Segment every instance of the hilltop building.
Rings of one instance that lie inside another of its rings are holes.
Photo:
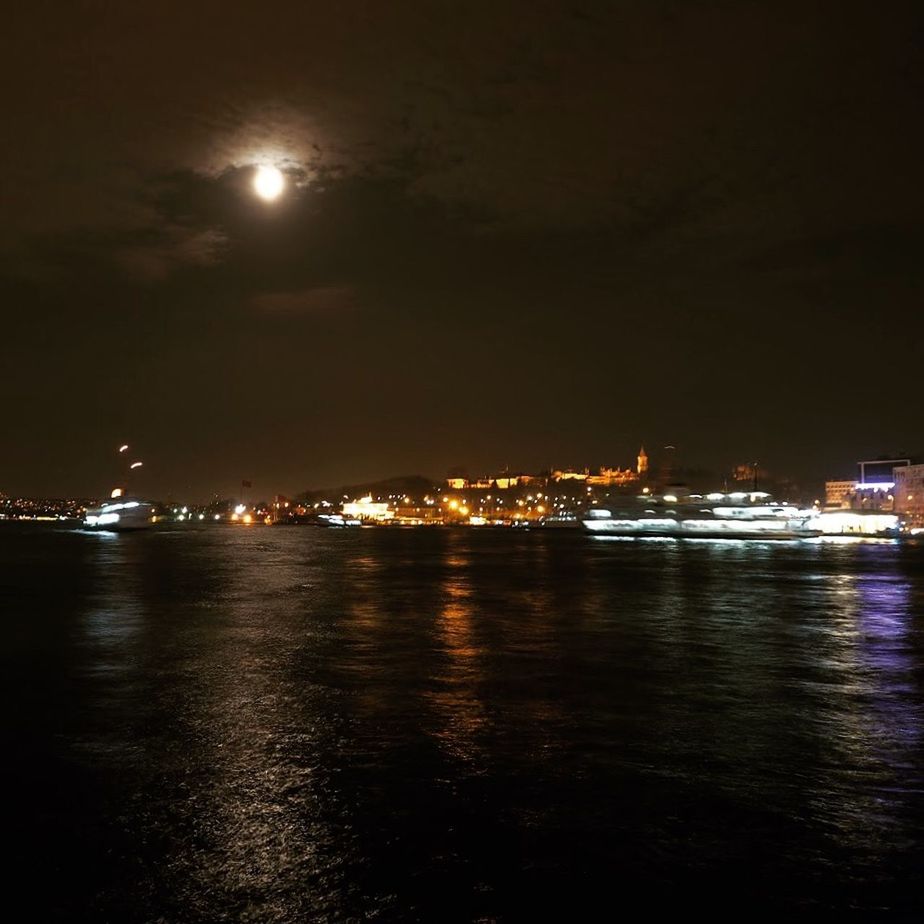
[[[589,470],[585,469],[581,472],[570,470],[554,470],[551,474],[551,480],[558,482],[565,481],[586,481],[589,476]]]
[[[615,468],[601,468],[598,475],[587,475],[586,482],[589,485],[606,486],[614,486],[630,484],[638,481],[639,476],[636,472],[629,468],[625,469]]]

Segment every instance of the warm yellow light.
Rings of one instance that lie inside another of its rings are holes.
[[[243,520],[244,524],[248,524],[252,523],[253,519],[252,515],[248,513],[244,515]]]
[[[458,503],[456,500],[452,500],[449,504],[450,509],[454,510],[458,508]]]
[[[540,505],[536,508],[538,513],[544,513],[545,511],[545,507],[541,505]]]
[[[278,198],[285,186],[285,179],[280,170],[272,166],[261,166],[256,169],[253,181],[253,187],[257,194],[266,201],[272,201]]]
[[[468,515],[469,511],[468,507],[464,506],[460,506],[462,507],[459,507],[459,513],[463,516],[464,516]]]
[[[233,521],[237,521],[239,519],[239,515],[237,513],[233,513],[231,516],[231,520]]]

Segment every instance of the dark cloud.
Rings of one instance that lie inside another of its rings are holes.
[[[356,302],[356,293],[350,286],[328,286],[292,292],[280,292],[262,293],[254,297],[253,304],[258,310],[272,313],[279,312],[284,314],[301,313],[308,313],[312,315],[334,312],[342,313],[354,307]]]

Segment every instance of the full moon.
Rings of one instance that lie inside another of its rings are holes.
[[[272,166],[259,166],[254,174],[253,187],[258,196],[267,201],[274,201],[282,192],[285,185],[285,179],[280,170]]]

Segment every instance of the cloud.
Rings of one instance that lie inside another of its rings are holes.
[[[251,163],[271,160],[292,169],[302,183],[399,176],[405,200],[430,200],[453,210],[454,221],[480,231],[538,233],[603,227],[664,251],[704,241],[716,228],[725,239],[827,233],[847,216],[917,209],[920,134],[907,131],[917,120],[909,56],[915,50],[902,16],[857,28],[848,9],[834,21],[811,8],[800,12],[795,25],[770,7],[562,2],[439,4],[437,9],[418,2],[319,4],[279,2],[269,19],[219,3],[187,4],[166,0],[154,6],[82,4],[56,12],[53,27],[40,10],[21,11],[22,27],[1,60],[0,95],[9,142],[0,153],[1,248],[9,251],[38,236],[93,235],[124,267],[146,279],[167,278],[177,266],[206,266],[233,250],[234,220],[215,206],[182,220],[157,199],[165,175],[190,179],[176,197],[228,192],[221,179]],[[209,235],[223,235],[230,246],[212,246]]]
[[[215,228],[193,229],[176,226],[167,226],[147,242],[119,248],[114,251],[114,259],[129,275],[146,282],[153,282],[165,279],[175,270],[185,267],[208,267],[217,265],[228,245],[228,239],[224,232]]]
[[[251,306],[263,312],[289,315],[298,314],[340,314],[355,309],[357,302],[357,293],[353,287],[346,285],[339,286],[331,285],[304,289],[298,291],[262,293],[253,297]]]

